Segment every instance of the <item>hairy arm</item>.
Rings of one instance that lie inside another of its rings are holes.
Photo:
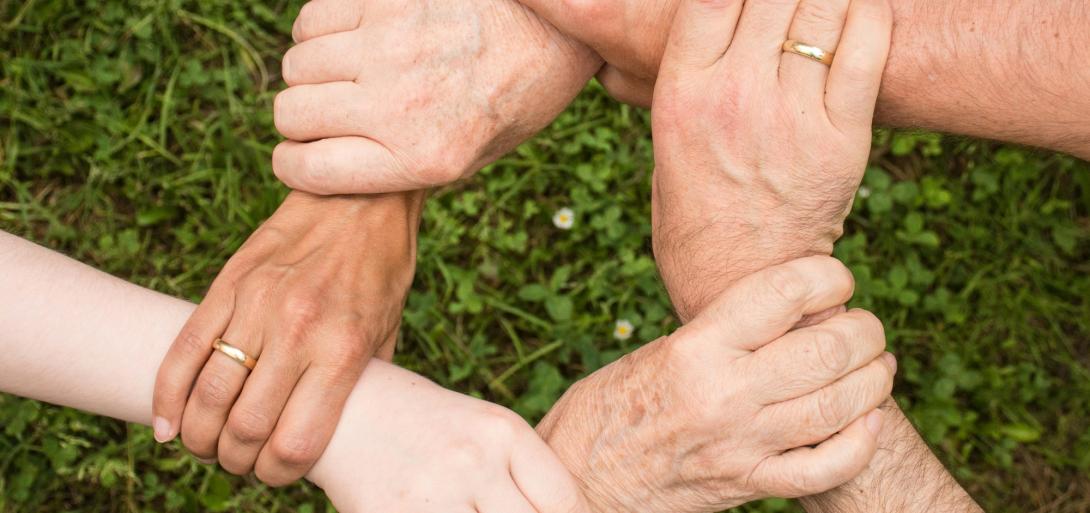
[[[692,319],[735,281],[783,261],[807,255],[828,255],[839,235],[867,163],[871,145],[871,123],[890,44],[893,12],[886,0],[803,0],[809,13],[790,0],[766,0],[759,2],[684,0],[679,8],[676,26],[695,12],[705,25],[699,39],[672,34],[652,111],[656,164],[653,187],[654,248],[664,280],[682,319]],[[886,417],[889,421],[880,432],[878,454],[857,478],[806,503],[816,511],[875,512],[980,511],[976,505],[943,468],[891,399],[886,401]],[[807,34],[827,39],[812,43],[828,47],[839,37],[838,58],[828,70],[794,55],[758,51]],[[713,46],[703,61],[692,57],[694,41]],[[705,35],[725,32],[724,27],[734,27],[734,38],[723,43]],[[827,16],[814,16],[819,5]],[[703,64],[691,69],[686,62]]]
[[[1084,94],[1090,83],[1090,4],[1079,0],[1026,1],[1022,0],[893,0],[895,29],[891,53],[883,80],[876,118],[882,125],[919,128],[1006,141],[1062,151],[1090,159],[1090,95]],[[563,31],[593,47],[608,63],[598,77],[618,99],[648,106],[678,0],[522,0]]]
[[[879,449],[867,469],[855,479],[840,487],[824,493],[799,499],[809,513],[977,513],[983,511],[954,479],[929,449],[911,424],[891,398],[882,408],[886,419],[879,437]]]
[[[895,21],[894,40],[876,116],[882,124],[901,127],[917,127],[1049,148],[1090,159],[1090,96],[1086,95],[1090,82],[1090,14],[1090,3],[1078,0],[1023,1],[1019,0],[986,1],[894,0]]]

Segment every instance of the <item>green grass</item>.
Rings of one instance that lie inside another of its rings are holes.
[[[859,278],[857,304],[873,309],[887,323],[890,345],[903,363],[895,395],[948,466],[990,512],[1083,512],[1090,508],[1090,346],[1090,220],[1090,168],[1068,157],[934,135],[879,132],[866,185],[838,251]],[[227,258],[287,192],[271,176],[268,160],[277,138],[271,122],[271,99],[279,85],[277,70],[299,2],[0,0],[0,227],[131,280],[170,294],[197,300]],[[649,178],[653,163],[646,113],[618,106],[593,85],[549,130],[473,180],[438,194],[426,209],[418,273],[399,348],[399,362],[450,387],[511,406],[533,420],[542,414],[569,382],[675,326],[649,252]],[[177,446],[158,447],[147,429],[0,395],[0,511],[325,511],[325,498],[306,484],[275,490],[197,464]],[[579,215],[568,233],[552,227],[551,214],[566,205]],[[613,323],[621,317],[635,322],[638,334],[626,343],[611,338]],[[788,501],[767,501],[747,511],[796,511]]]

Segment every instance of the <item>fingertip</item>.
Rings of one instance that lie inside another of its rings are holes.
[[[299,152],[303,151],[305,143],[289,140],[285,140],[276,145],[273,151],[271,163],[274,176],[286,186],[294,190],[305,190],[298,178],[298,168],[297,157]]]
[[[177,436],[177,432],[173,425],[176,425],[166,418],[161,416],[155,416],[152,425],[154,438],[159,444],[170,442]]]
[[[881,357],[883,361],[888,368],[891,375],[896,375],[898,368],[898,363],[896,358],[893,354],[889,352],[885,352]]]

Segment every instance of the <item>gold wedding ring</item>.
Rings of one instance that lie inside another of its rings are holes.
[[[824,64],[828,66],[832,65],[835,53],[795,40],[786,40],[782,47],[783,51],[796,54]]]
[[[256,359],[246,354],[245,352],[221,339],[217,339],[212,345],[213,349],[220,352],[250,370],[255,368],[257,361]]]

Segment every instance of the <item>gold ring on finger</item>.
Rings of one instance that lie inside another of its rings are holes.
[[[782,49],[787,52],[802,56],[829,66],[831,66],[836,53],[824,50],[824,49],[795,40],[791,39],[784,42]]]
[[[257,359],[250,356],[240,349],[221,339],[217,339],[212,345],[213,349],[225,355],[251,371],[256,367]]]

